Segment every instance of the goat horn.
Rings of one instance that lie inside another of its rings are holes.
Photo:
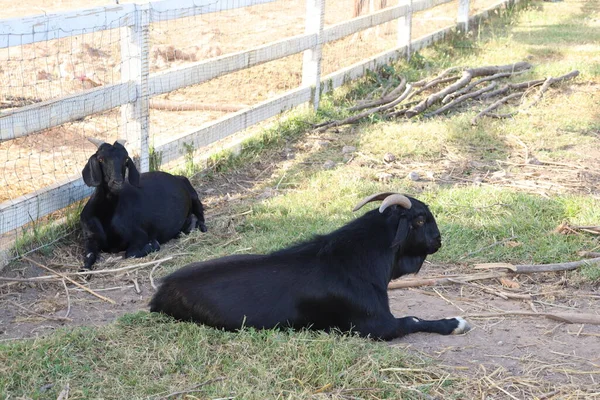
[[[379,209],[379,213],[383,213],[385,209],[392,205],[399,205],[406,209],[411,209],[412,205],[411,201],[406,196],[399,194],[392,194],[384,199]]]
[[[359,203],[354,207],[353,211],[356,211],[363,207],[366,204],[370,202],[375,201],[383,200],[389,196],[392,195],[397,194],[393,192],[382,192],[369,196],[365,198]]]
[[[115,141],[123,146],[125,146],[125,145],[127,142],[127,140],[125,139],[118,139]]]
[[[105,143],[105,142],[99,139],[91,137],[87,137],[86,139],[95,145],[99,148],[101,145]]]

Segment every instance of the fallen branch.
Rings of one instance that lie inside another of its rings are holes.
[[[515,265],[509,264],[505,268],[516,274],[524,274],[548,272],[553,272],[573,270],[585,265],[600,263],[600,257],[597,258],[563,263],[545,264],[536,265],[536,264]],[[478,264],[474,269],[488,269],[488,264]],[[498,268],[498,264],[496,263],[491,264],[494,268]]]
[[[157,263],[161,263],[172,259],[177,255],[173,255],[164,258],[143,263],[126,266],[120,268],[112,269],[95,270],[69,273],[64,273],[63,276],[84,276],[100,274],[110,274],[118,272],[127,271],[152,265]],[[18,278],[0,277],[0,281],[19,282],[30,282],[54,280],[58,281],[61,278],[55,276],[44,275],[46,276],[41,276],[29,278]],[[29,260],[26,256],[21,258]]]
[[[98,298],[99,298],[112,304],[116,304],[114,300],[103,296],[84,286],[70,278],[38,262],[27,257],[22,258],[62,278],[67,280],[73,284],[79,287]]]
[[[487,86],[477,91],[465,94],[457,98],[451,102],[430,113],[424,115],[426,118],[438,115],[459,104],[467,100],[478,96],[493,89],[497,84],[496,82],[492,82]]]
[[[460,275],[445,277],[425,278],[423,279],[413,278],[397,280],[392,282],[388,285],[388,290],[403,288],[419,287],[426,286],[435,286],[449,284],[456,284],[458,280],[460,283],[480,280],[498,278],[506,276],[510,276],[510,274],[505,272],[490,272],[486,273],[480,273],[458,276]]]
[[[68,318],[69,315],[71,310],[71,303],[69,291],[68,287],[67,287],[65,279],[62,279],[61,281],[65,290],[67,301],[67,310],[65,314],[64,318]]]
[[[441,100],[444,105],[454,98],[462,95],[469,92],[475,87],[484,82],[510,76],[514,74],[511,72],[503,72],[501,73],[492,75],[492,76],[485,77],[478,80],[461,89],[454,93],[448,95]]]
[[[471,68],[464,71],[462,76],[458,81],[442,90],[434,93],[406,112],[406,116],[409,118],[416,116],[435,103],[439,101],[448,95],[468,85],[473,78],[482,76],[493,75],[504,72],[516,72],[531,68],[531,64],[524,62],[520,62],[518,63],[500,66],[491,66],[475,68]]]
[[[566,80],[568,80],[578,76],[580,71],[575,70],[574,71],[556,78],[548,77],[543,84],[539,92],[532,103],[528,107],[528,108],[532,107],[536,104],[542,99],[544,94],[552,84]]]
[[[317,132],[321,132],[326,130],[330,128],[354,123],[361,119],[373,114],[390,109],[405,100],[408,95],[412,89],[412,85],[407,84],[405,89],[402,95],[392,102],[378,107],[372,108],[350,117],[346,118],[342,120],[332,121],[325,124],[320,124],[316,130]]]
[[[357,111],[378,106],[381,105],[386,104],[395,100],[399,96],[400,96],[405,89],[407,82],[403,76],[399,85],[395,88],[388,94],[384,96],[377,100],[360,105],[349,108],[349,111]]]
[[[600,252],[584,251],[579,253],[580,256],[590,258],[595,258],[600,257]]]
[[[539,79],[537,80],[532,80],[519,83],[510,83],[494,91],[485,94],[481,96],[481,100],[485,100],[489,98],[504,94],[511,90],[520,90],[527,89],[543,84],[545,81],[545,79]]]
[[[493,318],[504,317],[513,315],[520,316],[539,316],[562,322],[569,324],[583,324],[600,325],[600,315],[588,313],[540,313],[524,311],[503,311],[498,313],[480,314],[468,314],[464,317],[473,318]]]
[[[471,123],[472,125],[476,125],[479,118],[498,108],[499,107],[510,100],[517,97],[521,97],[524,93],[525,92],[518,92],[509,95],[495,102],[480,112],[472,119]]]
[[[478,264],[474,269],[506,269],[507,271],[480,273],[465,275],[454,275],[454,276],[417,279],[412,278],[397,280],[388,284],[388,290],[404,288],[427,286],[433,286],[449,284],[463,284],[471,281],[507,277],[511,277],[517,274],[525,274],[574,270],[584,265],[600,263],[600,257],[591,259],[564,263],[533,265],[516,265],[505,263]]]

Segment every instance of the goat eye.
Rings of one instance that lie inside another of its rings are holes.
[[[100,163],[104,162],[104,158],[100,157],[99,159],[98,157],[98,162],[100,162]]]
[[[423,226],[425,224],[425,220],[421,218],[420,218],[415,221],[415,225],[417,225],[419,227]]]

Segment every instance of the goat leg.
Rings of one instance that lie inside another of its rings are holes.
[[[81,224],[85,243],[84,264],[82,270],[91,270],[93,265],[96,262],[99,251],[106,245],[106,234],[98,218],[94,217],[86,220],[82,220]]]
[[[397,318],[398,327],[400,332],[400,336],[413,333],[422,332],[435,333],[443,335],[460,334],[468,332],[471,328],[470,324],[466,320],[461,317],[448,318],[437,320],[425,320],[411,316],[401,318]]]

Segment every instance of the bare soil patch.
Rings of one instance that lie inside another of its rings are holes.
[[[474,329],[465,335],[445,337],[418,333],[394,341],[389,345],[405,349],[412,354],[438,363],[451,374],[467,377],[482,395],[490,393],[496,398],[530,398],[546,394],[563,398],[581,393],[595,387],[600,371],[600,326],[566,324],[538,317],[511,316],[487,318],[473,317],[468,315],[516,311],[597,313],[600,308],[600,292],[597,287],[572,279],[572,275],[557,273],[517,277],[518,289],[503,288],[498,281],[484,281],[487,287],[534,295],[531,301],[501,299],[476,288],[461,286],[444,286],[428,288],[393,290],[389,292],[391,309],[396,316],[412,315],[431,319],[462,315],[470,321]],[[62,283],[25,283],[3,282],[0,286],[0,340],[24,339],[48,334],[57,328],[84,325],[98,326],[110,323],[125,313],[148,309],[148,302],[154,292],[150,278],[155,263],[138,268],[102,276],[98,275],[82,283],[116,302],[111,304],[69,285],[71,311],[66,322],[52,320],[66,315],[68,304]],[[314,151],[328,134],[312,135],[305,139],[265,153],[261,159],[233,171],[213,175],[207,185],[205,177],[197,176],[192,180],[207,207],[208,235],[196,232],[166,244],[160,252],[140,260],[119,260],[118,256],[103,254],[104,260],[96,265],[96,270],[146,264],[169,257],[179,264],[187,262],[195,246],[219,246],[239,238],[234,228],[245,213],[233,205],[248,204],[281,193],[274,186],[267,184],[282,165]],[[81,262],[81,240],[75,234],[65,245],[53,248],[51,254],[33,254],[33,258],[63,273],[76,271]],[[470,272],[469,266],[425,264],[421,273],[421,277]],[[3,276],[27,278],[48,274],[41,269],[23,261],[13,265]],[[162,274],[160,265],[153,273],[155,279]],[[367,162],[359,156],[348,163]],[[319,168],[320,162],[315,161],[306,168]],[[380,168],[373,162],[373,169]]]

